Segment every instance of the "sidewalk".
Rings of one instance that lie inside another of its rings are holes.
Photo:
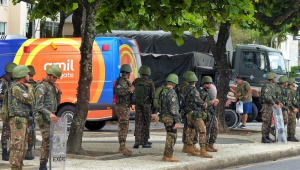
[[[261,123],[249,123],[246,130],[233,129],[228,133],[219,134],[218,137],[216,147],[219,151],[215,153],[210,153],[214,156],[212,159],[187,156],[187,154],[181,152],[182,146],[182,125],[179,131],[177,141],[175,146],[174,157],[180,159],[180,162],[176,163],[166,163],[161,160],[165,142],[165,133],[162,123],[156,127],[152,121],[150,134],[151,139],[149,141],[153,142],[152,148],[142,148],[136,149],[132,148],[134,144],[134,140],[133,131],[134,127],[131,123],[126,145],[128,149],[131,149],[133,153],[132,156],[127,156],[117,153],[119,146],[117,136],[117,125],[108,125],[102,130],[97,132],[85,131],[83,141],[83,148],[93,156],[71,155],[67,155],[66,164],[66,170],[89,170],[104,169],[108,170],[125,169],[148,169],[199,169],[203,170],[208,169],[216,169],[239,165],[244,165],[271,160],[275,160],[279,158],[300,155],[300,143],[289,142],[286,144],[261,144]],[[39,165],[39,152],[41,136],[39,131],[37,131],[37,138],[40,140],[37,143],[37,147],[33,152],[35,159],[31,161],[24,161],[25,166],[24,169],[38,169]],[[9,169],[9,163],[0,160],[0,169]],[[296,131],[299,135],[300,128],[299,126]],[[295,136],[299,139],[300,135]]]

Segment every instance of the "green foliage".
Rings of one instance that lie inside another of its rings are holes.
[[[295,73],[299,70],[300,70],[300,66],[292,66],[291,68],[291,72],[289,72],[289,77],[300,77],[299,74]]]

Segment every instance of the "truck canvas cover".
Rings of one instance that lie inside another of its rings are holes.
[[[188,53],[194,51],[200,52],[209,53],[210,50],[208,42],[205,36],[202,36],[198,38],[196,38],[187,31],[185,31],[183,36],[184,44],[180,46],[177,45],[175,41],[171,38],[171,34],[170,32],[158,31],[116,31],[116,30],[111,33],[102,34],[98,34],[97,37],[123,37],[132,38],[136,40],[139,46],[140,52],[143,53],[166,54],[179,54]]]
[[[156,86],[160,86],[164,84],[165,84],[166,77],[170,74],[173,73],[177,74],[180,79],[179,78],[179,83],[182,83],[183,81],[182,77],[184,72],[188,70],[192,71],[196,71],[195,69],[200,66],[205,67],[210,67],[210,68],[214,66],[214,59],[211,55],[203,53],[195,52],[189,52],[191,53],[179,54],[175,55],[157,54],[141,54],[141,56],[142,64],[150,67],[151,69],[151,74],[150,78],[154,81],[155,85]]]

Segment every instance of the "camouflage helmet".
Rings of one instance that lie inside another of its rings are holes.
[[[10,63],[7,63],[5,67],[5,71],[8,73],[12,73],[14,68],[18,65],[12,62],[8,62]]]
[[[279,78],[279,82],[282,83],[288,82],[289,80],[286,76],[282,76]]]
[[[183,73],[183,77],[186,81],[187,79],[187,77],[186,76],[191,73],[195,73],[191,71],[186,71]]]
[[[138,73],[142,74],[140,75],[145,75],[150,76],[151,75],[151,71],[150,67],[144,65],[140,67]]]
[[[51,66],[47,68],[46,73],[50,75],[52,75],[57,78],[59,79],[61,76],[62,72],[60,67],[54,64],[52,65]]]
[[[266,76],[266,77],[268,80],[276,78],[276,74],[272,72],[268,72]]]
[[[197,75],[196,77],[195,73],[190,73],[186,75],[186,81],[190,83],[191,82],[197,82],[198,80]]]
[[[30,71],[28,74],[31,76],[34,76],[36,73],[34,67],[30,65],[27,66]]]
[[[288,79],[288,85],[293,85],[291,84],[295,83],[295,78],[292,77]]]
[[[13,78],[21,78],[26,76],[30,71],[27,66],[23,65],[18,65],[20,66],[16,66],[13,70]]]
[[[212,78],[209,76],[204,76],[202,79],[201,84],[208,83],[213,83]]]
[[[177,75],[172,73],[171,75],[170,73],[166,79],[167,82],[171,82],[177,84],[178,84],[178,76]]]
[[[126,72],[131,73],[132,71],[131,66],[127,64],[123,64],[121,67],[120,71],[122,72]]]

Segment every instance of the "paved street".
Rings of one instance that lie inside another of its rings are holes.
[[[134,152],[130,157],[117,153],[119,145],[117,138],[117,126],[113,122],[107,125],[101,131],[84,131],[83,148],[87,151],[87,155],[67,155],[66,164],[66,170],[72,170],[77,169],[81,170],[107,169],[105,170],[126,169],[134,170],[132,169],[180,169],[214,169],[230,167],[240,165],[248,165],[255,163],[277,159],[282,157],[295,156],[300,154],[300,148],[299,143],[288,142],[288,144],[261,144],[261,123],[257,122],[247,124],[248,129],[244,130],[239,129],[235,129],[228,133],[219,134],[216,146],[219,150],[217,153],[211,153],[215,157],[211,159],[195,157],[190,157],[185,153],[181,153],[182,145],[182,127],[179,129],[178,138],[175,146],[174,157],[181,159],[179,163],[168,163],[161,161],[163,151],[165,142],[165,131],[161,122],[159,126],[154,126],[155,122],[151,123],[150,141],[153,142],[151,149],[141,148],[137,149],[133,149],[134,139],[133,133],[134,129],[134,121],[131,121],[126,146]],[[38,169],[39,163],[39,151],[41,138],[39,130],[37,130],[37,147],[33,152],[35,159],[31,161],[24,161],[25,166],[24,169]],[[9,169],[9,163],[0,160],[0,165],[1,169]],[[297,131],[300,132],[300,126],[298,122],[297,127]],[[0,129],[2,129],[2,121],[0,124]],[[299,132],[296,138],[300,138]]]
[[[259,163],[255,164],[238,166],[236,167],[232,167],[224,169],[222,170],[296,170],[300,169],[300,165],[299,163],[300,159],[300,155],[296,157],[287,158],[283,159],[273,160],[266,162]]]

